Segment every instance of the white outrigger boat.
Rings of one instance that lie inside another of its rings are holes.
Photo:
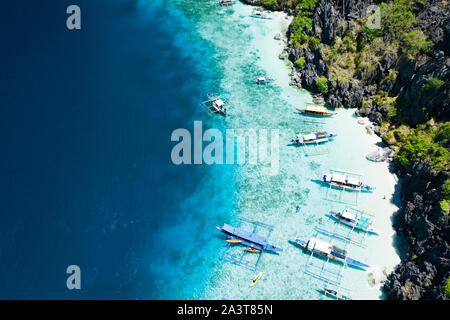
[[[339,292],[335,289],[330,287],[331,286],[326,286],[323,290],[325,296],[330,296],[338,300],[352,300],[350,296],[349,295],[345,295]]]
[[[350,191],[367,192],[372,192],[376,188],[365,184],[361,181],[359,177],[355,177],[345,174],[341,174],[334,172],[330,174],[324,174],[321,179],[324,183],[330,186]]]
[[[227,100],[219,96],[215,96],[211,94],[207,94],[208,100],[202,102],[202,103],[199,104],[210,113],[213,114],[220,114],[224,116],[228,115],[227,114],[227,108],[231,106]]]
[[[295,138],[291,139],[291,143],[298,145],[311,144],[318,144],[327,142],[332,140],[338,135],[336,134],[331,134],[325,131],[320,131],[316,132],[312,132],[305,134],[297,134]]]
[[[369,218],[361,216],[348,210],[344,210],[341,212],[330,211],[331,217],[344,224],[352,228],[364,231],[371,234],[380,234],[380,231],[372,227],[372,222]]]
[[[361,262],[348,257],[347,251],[339,248],[329,243],[314,237],[311,238],[307,241],[295,237],[291,239],[297,244],[306,250],[321,257],[347,265],[363,269],[370,267],[370,266]]]
[[[272,82],[276,80],[274,79],[263,76],[259,77],[255,80],[256,84],[260,85],[264,85],[272,83]]]

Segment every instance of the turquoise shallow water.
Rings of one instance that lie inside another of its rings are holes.
[[[1,283],[0,296],[9,299],[115,299],[248,299],[318,299],[321,283],[303,274],[307,256],[287,241],[293,234],[307,238],[313,235],[315,226],[332,227],[332,222],[322,217],[329,209],[341,209],[341,204],[324,200],[326,189],[310,180],[332,167],[362,172],[367,180],[378,188],[374,195],[361,195],[360,205],[376,214],[376,227],[383,230],[383,236],[369,238],[367,250],[351,247],[350,255],[377,267],[367,273],[349,269],[344,273],[344,282],[355,298],[377,299],[380,295],[378,288],[369,286],[369,274],[392,268],[398,260],[392,245],[391,215],[395,208],[390,201],[395,181],[385,165],[370,163],[364,158],[380,139],[368,135],[349,110],[339,110],[337,116],[319,125],[339,135],[326,156],[306,157],[302,149],[286,145],[296,131],[314,126],[294,112],[295,108],[312,102],[309,92],[288,87],[290,69],[277,57],[285,44],[273,39],[274,33],[282,33],[290,21],[280,13],[271,13],[273,20],[262,21],[249,18],[252,7],[237,3],[232,9],[215,6],[215,0],[119,0],[79,1],[83,14],[83,29],[73,34],[55,17],[66,10],[65,4],[48,0],[32,5],[8,1],[2,22],[16,30],[5,29],[5,40],[14,51],[6,51],[4,99],[8,107],[1,126],[5,151],[1,161],[4,217],[0,234]],[[271,176],[267,164],[177,166],[171,163],[171,133],[178,128],[185,128],[192,132],[195,119],[202,121],[203,129],[266,129],[279,131],[279,171]],[[264,254],[260,266],[264,276],[251,290],[248,285],[256,273],[223,261],[220,257],[225,248],[224,236],[213,227],[218,223],[237,224],[239,215],[276,225],[270,241],[285,250],[279,255]],[[209,116],[197,106],[207,92],[226,94],[233,105],[227,118]],[[65,269],[71,264],[80,265],[82,272],[82,291],[67,290]],[[260,73],[277,78],[273,86],[259,88],[253,82]],[[22,19],[34,19],[37,12],[45,28],[29,29]],[[303,205],[298,213],[295,207],[300,201]]]
[[[368,238],[367,249],[351,247],[349,255],[375,266],[368,272],[345,270],[344,285],[352,289],[353,298],[376,299],[380,297],[379,287],[369,285],[370,273],[379,279],[399,261],[392,244],[393,234],[390,218],[396,207],[390,202],[395,182],[386,164],[369,163],[365,157],[380,139],[366,134],[364,126],[358,124],[351,110],[339,110],[337,116],[318,125],[338,135],[325,156],[306,157],[303,149],[287,145],[295,131],[315,127],[294,112],[296,107],[311,103],[311,95],[306,91],[289,87],[289,68],[278,57],[285,43],[273,39],[274,34],[283,32],[290,20],[280,13],[270,13],[274,20],[262,21],[248,17],[253,8],[238,2],[233,8],[221,8],[215,4],[217,0],[78,0],[82,9],[83,29],[77,32],[66,30],[63,20],[53,18],[66,11],[65,3],[47,0],[36,4],[8,1],[2,18],[8,50],[2,52],[5,57],[3,99],[6,109],[1,127],[4,144],[2,162],[3,220],[0,235],[0,296],[9,299],[249,299],[318,299],[322,284],[304,274],[305,254],[287,241],[292,236],[311,237],[316,226],[332,228],[334,224],[323,215],[331,209],[342,209],[342,204],[323,199],[328,190],[310,179],[333,167],[364,173],[367,182],[378,187],[373,195],[361,195],[360,206],[375,213],[375,227],[384,231],[382,236]],[[265,129],[279,132],[279,168],[272,176],[267,164],[221,165],[174,165],[171,161],[171,132],[180,127],[193,132],[194,120],[202,121],[203,129]],[[264,276],[251,290],[248,285],[256,273],[223,261],[220,257],[225,248],[224,236],[213,227],[217,224],[236,224],[240,215],[275,225],[270,241],[285,250],[278,255],[264,254],[260,266]],[[198,105],[208,91],[227,95],[233,105],[227,117],[209,117]],[[80,265],[82,272],[82,290],[67,290],[65,269],[71,264]],[[277,79],[272,86],[259,87],[252,82],[263,73]],[[30,29],[24,21],[34,20],[41,22],[42,27]],[[300,201],[303,207],[297,213],[296,206]]]

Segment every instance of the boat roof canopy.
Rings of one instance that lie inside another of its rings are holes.
[[[257,79],[260,81],[265,81],[266,79],[266,78],[262,76]]]
[[[328,254],[330,254],[332,249],[330,244],[321,240],[317,238],[312,237],[308,242],[307,247],[307,249],[312,250],[314,249],[325,253]]]
[[[309,133],[311,134],[307,134],[303,135],[303,138],[306,140],[312,140],[316,138],[316,135],[313,133]]]
[[[268,244],[268,239],[255,233],[252,233],[248,231],[233,227],[233,226],[226,224],[221,229],[230,234],[249,241],[255,243],[264,247],[264,246]]]
[[[326,113],[327,111],[328,110],[324,107],[316,106],[306,106],[306,110],[309,111],[321,113]]]
[[[337,182],[341,183],[345,183],[346,177],[345,175],[340,174],[332,173],[331,178],[331,180]]]

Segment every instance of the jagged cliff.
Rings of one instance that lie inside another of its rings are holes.
[[[273,10],[283,10],[296,16],[288,30],[289,59],[293,62],[292,83],[316,92],[322,92],[329,106],[357,108],[356,114],[368,117],[373,123],[373,129],[396,153],[394,168],[401,178],[400,196],[402,200],[402,207],[394,218],[394,227],[406,252],[406,256],[385,283],[384,290],[389,299],[448,299],[450,271],[450,228],[449,223],[450,185],[449,181],[450,113],[449,103],[450,47],[450,7],[446,1],[424,1],[402,0],[389,1],[319,0],[245,0],[244,2],[263,6]],[[373,28],[372,11],[366,11],[371,4],[380,7],[380,23],[377,28]]]

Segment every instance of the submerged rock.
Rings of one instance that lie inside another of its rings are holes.
[[[371,125],[368,125],[364,128],[366,128],[366,132],[371,135],[374,133],[373,128]]]

